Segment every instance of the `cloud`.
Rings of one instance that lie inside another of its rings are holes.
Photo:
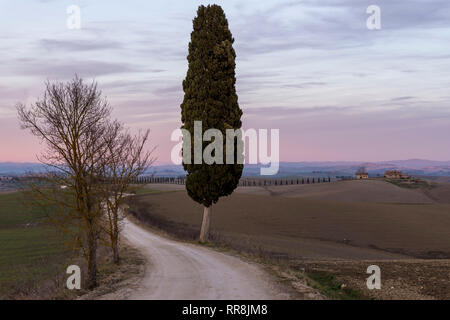
[[[293,84],[284,85],[281,87],[286,88],[297,88],[299,89],[308,87],[319,86],[325,86],[328,84],[325,82],[303,82],[305,83]]]
[[[390,100],[392,101],[401,101],[414,99],[414,97],[412,96],[405,96],[401,97],[397,97]]]
[[[123,47],[121,43],[115,41],[101,40],[98,39],[94,40],[70,40],[72,41],[64,40],[47,39],[43,39],[39,41],[40,46],[49,51],[84,51],[120,49]]]
[[[449,121],[450,117],[450,110],[445,107],[445,102],[436,108],[432,114],[426,106],[412,106],[407,104],[388,109],[368,109],[361,106],[322,106],[300,107],[285,107],[247,108],[244,109],[244,117],[248,117],[252,122],[257,121],[270,121],[275,120],[293,124],[309,119],[316,119],[311,122],[311,126],[320,125],[322,119],[324,123],[336,121],[340,118],[357,118],[372,119],[371,123],[381,129],[380,122],[382,118],[383,126],[386,121],[397,122],[398,128],[402,127],[403,123],[400,122],[408,119],[412,121],[418,122],[422,121],[424,123],[431,120]],[[357,122],[347,122],[341,123],[342,127],[351,124],[350,129],[356,126]]]
[[[416,29],[423,30],[443,27],[448,28],[448,16],[450,12],[450,6],[448,0],[438,0],[426,1],[414,0],[406,2],[402,1],[379,0],[375,3],[381,8],[382,30],[378,32],[369,31],[366,27],[367,14],[365,9],[374,3],[370,1],[352,0],[305,0],[303,1],[291,1],[277,4],[262,10],[254,10],[250,13],[243,13],[234,21],[237,47],[243,55],[248,55],[270,53],[298,49],[332,50],[332,51],[370,46],[379,39],[385,38],[387,31],[391,36],[393,31],[398,31]]]
[[[17,63],[12,67],[12,71],[17,75],[35,76],[43,78],[58,79],[65,79],[72,78],[74,74],[78,74],[80,77],[93,78],[105,75],[107,75],[142,72],[148,72],[147,69],[142,68],[142,66],[126,63],[112,62],[108,62],[92,60],[82,60],[69,59],[65,60],[50,61],[40,60],[33,60],[27,63]]]
[[[155,89],[153,91],[154,94],[165,96],[169,95],[174,94],[178,95],[183,94],[183,90],[182,83],[177,84],[179,85],[167,86]]]

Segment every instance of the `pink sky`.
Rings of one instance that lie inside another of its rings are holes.
[[[244,112],[244,128],[280,129],[280,161],[327,161],[340,160],[371,161],[418,158],[450,161],[450,93],[450,22],[444,13],[450,9],[449,1],[436,0],[411,3],[406,10],[394,1],[380,0],[382,30],[372,31],[366,29],[366,5],[354,0],[330,5],[329,1],[278,2],[250,0],[218,1],[225,10],[234,37],[237,56],[237,89],[240,105]],[[170,152],[175,143],[170,141],[170,133],[180,126],[180,104],[183,98],[181,84],[187,69],[186,56],[193,18],[198,5],[196,1],[138,1],[120,2],[79,0],[83,24],[79,31],[66,28],[67,4],[62,1],[46,1],[30,0],[25,3],[9,0],[3,0],[0,5],[0,49],[2,60],[0,78],[0,161],[33,162],[43,147],[29,133],[20,130],[14,106],[18,101],[29,105],[42,95],[45,81],[68,81],[75,73],[89,81],[94,78],[114,109],[114,116],[133,129],[152,129],[150,147],[157,146],[156,155],[160,163],[170,163]]]
[[[270,111],[263,115],[244,115],[244,128],[263,128],[280,130],[280,155],[281,161],[342,161],[348,160],[359,161],[374,161],[417,158],[439,160],[449,160],[448,148],[438,147],[447,145],[448,129],[447,119],[429,119],[425,121],[400,115],[390,118],[384,113],[377,115],[353,115],[340,112],[332,113],[322,117],[320,113],[300,116],[284,115],[275,116]],[[2,136],[2,151],[0,157],[1,161],[32,162],[36,161],[36,156],[43,148],[37,139],[33,137],[26,131],[20,130],[17,120],[13,118],[6,121],[0,118],[1,132],[9,132],[8,137]],[[176,143],[170,140],[170,135],[179,125],[177,120],[165,123],[147,125],[151,130],[151,137],[148,147],[157,147],[155,154],[159,163],[170,163],[170,152]],[[148,127],[138,126],[143,129]]]

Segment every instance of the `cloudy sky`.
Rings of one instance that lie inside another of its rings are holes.
[[[450,2],[446,0],[305,0],[301,1],[239,0],[215,1],[224,8],[234,37],[237,56],[237,89],[245,128],[280,128],[280,153],[282,161],[345,160],[369,161],[420,158],[450,161]],[[30,104],[42,95],[45,81],[66,81],[76,74],[87,79],[95,79],[114,109],[114,115],[133,129],[151,129],[151,147],[156,146],[159,163],[168,163],[174,142],[169,141],[171,132],[180,126],[180,106],[183,96],[181,84],[187,70],[186,55],[192,24],[198,5],[209,2],[184,0],[121,1],[101,0],[0,0],[0,161],[34,161],[42,146],[26,132],[20,130],[14,106],[18,102]],[[368,5],[378,5],[381,10],[381,30],[369,30],[366,25]],[[67,7],[77,4],[81,9],[81,30],[67,29]]]

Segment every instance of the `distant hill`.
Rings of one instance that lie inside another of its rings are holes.
[[[359,167],[364,166],[371,176],[384,175],[385,170],[401,170],[408,174],[418,176],[450,176],[450,161],[435,161],[414,159],[412,160],[400,160],[377,162],[307,162],[284,162],[280,163],[279,170],[277,176],[300,176],[304,175],[313,176],[338,176],[353,175]],[[181,166],[171,165],[154,166],[149,172],[158,176],[177,176],[186,174]],[[259,176],[262,165],[245,165],[244,170],[244,176]]]
[[[298,176],[338,176],[353,175],[360,166],[364,166],[370,175],[375,176],[384,174],[385,170],[401,170],[408,174],[418,176],[433,176],[437,177],[441,176],[445,177],[450,176],[450,161],[438,161],[414,159],[408,160],[399,160],[375,162],[339,161],[317,162],[281,162],[279,171],[277,177]],[[43,170],[44,166],[37,163],[20,163],[6,162],[0,164],[0,175],[21,175],[28,172],[38,172]],[[169,176],[173,177],[186,175],[181,165],[160,165],[150,168],[146,174],[153,174],[157,176]],[[262,165],[245,165],[244,170],[244,176],[259,176]]]
[[[0,162],[0,175],[22,175],[29,172],[38,172],[43,171],[45,167],[42,164],[38,163],[26,163],[6,162]]]

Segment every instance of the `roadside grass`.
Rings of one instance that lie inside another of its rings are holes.
[[[44,222],[45,212],[40,208],[27,206],[25,194],[21,192],[0,195],[0,298],[9,297],[28,288],[36,286],[53,275],[63,271],[71,252],[66,245],[67,237],[54,227]]]
[[[136,185],[132,185],[134,186],[129,187],[128,193],[129,192],[137,196],[144,195],[152,194],[167,193],[175,192],[179,192],[182,190],[161,190],[150,188],[144,185],[145,186]]]
[[[75,264],[81,267],[82,276],[87,273],[83,258],[74,253],[70,245],[70,236],[61,231],[58,227],[48,221],[48,209],[31,205],[26,192],[16,192],[14,193],[0,194],[0,299],[76,299],[84,295],[95,298],[90,292],[84,289],[78,290],[67,290],[65,282],[67,278],[65,271],[68,265]],[[110,248],[100,245],[98,249],[98,277],[99,287],[94,290],[96,294],[105,293],[114,290],[133,278],[139,278],[144,272],[144,259],[136,249],[122,243],[120,247],[122,261],[118,267],[112,262]],[[151,193],[155,190],[143,190],[143,194]]]
[[[157,193],[160,191],[149,188],[136,186],[133,186],[129,188],[129,192],[136,195],[143,195]]]
[[[385,181],[395,185],[402,188],[411,189],[425,189],[430,188],[430,184],[425,180],[416,178],[411,178],[409,179],[385,179]]]
[[[304,278],[307,284],[312,287],[316,289],[321,293],[330,298],[336,300],[363,300],[367,299],[359,290],[348,287],[338,282],[336,278],[333,274],[323,272],[319,273],[305,272],[304,274],[297,276],[300,278]]]
[[[131,246],[126,241],[120,243],[120,261],[119,265],[114,264],[108,249],[100,255],[99,273],[98,277],[99,286],[92,291],[82,291],[79,299],[84,300],[107,299],[126,299],[130,291],[129,288],[136,288],[145,273],[145,268],[146,260],[139,250]]]

